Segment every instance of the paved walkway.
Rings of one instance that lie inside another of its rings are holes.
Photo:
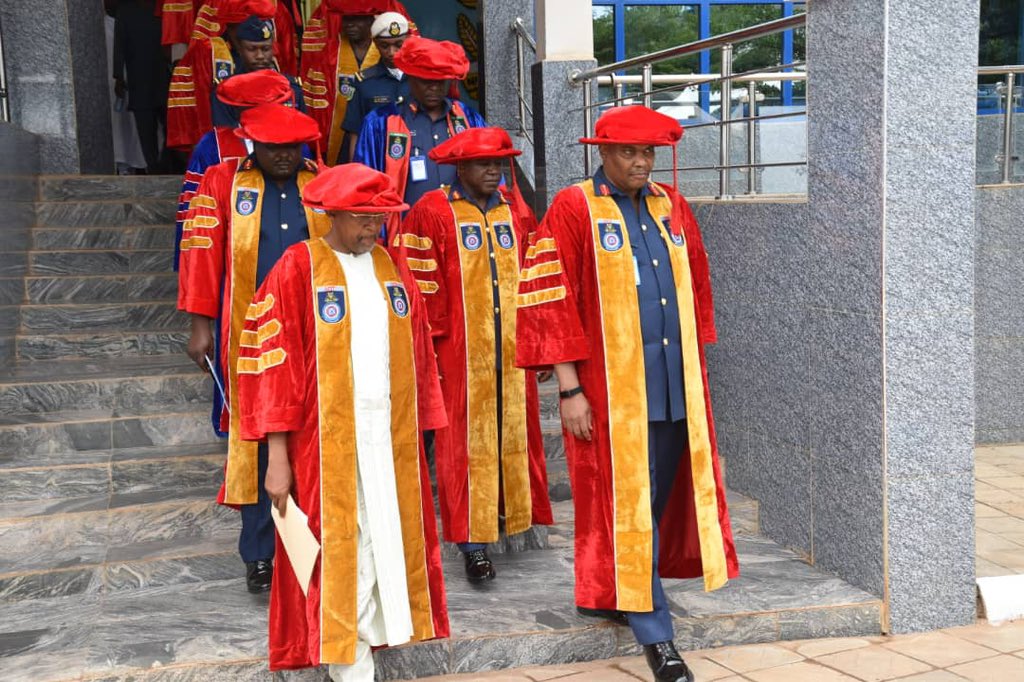
[[[879,682],[893,680],[904,682],[1014,682],[1024,680],[1024,620],[995,627],[980,621],[974,625],[917,635],[792,641],[774,644],[738,646],[689,652],[683,654],[699,682],[835,682],[844,681]],[[642,656],[568,665],[525,668],[494,672],[422,678],[419,682],[467,682],[478,680],[509,682],[573,681],[578,682],[623,682],[650,681],[652,677]]]
[[[975,469],[976,487],[976,569],[978,578],[1024,573],[1024,445],[981,447],[976,449]]]

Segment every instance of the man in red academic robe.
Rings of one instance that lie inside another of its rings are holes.
[[[219,36],[224,32],[223,18],[219,16],[218,9],[224,0],[207,0],[201,3],[196,0],[183,0],[158,4],[156,14],[162,19],[162,45],[188,44],[194,41]],[[272,0],[277,7],[273,16],[274,28],[274,52],[282,72],[292,75],[298,74],[298,47],[297,40],[298,28],[302,26],[302,16],[296,0]]]
[[[302,78],[305,97],[311,113],[320,126],[325,146],[325,160],[328,165],[335,165],[343,152],[346,133],[342,126],[349,102],[354,95],[358,73],[377,64],[381,58],[370,32],[375,16],[392,10],[408,17],[408,12],[398,0],[324,0],[310,21],[302,40]]]
[[[717,589],[739,573],[716,449],[702,346],[715,340],[710,281],[699,230],[685,200],[672,189],[649,181],[656,145],[675,145],[683,133],[677,121],[640,105],[610,109],[597,123],[595,137],[580,142],[599,145],[603,165],[591,178],[558,193],[528,249],[518,298],[517,361],[524,368],[554,367],[559,384],[564,435],[575,504],[576,604],[586,612],[628,621],[658,681],[694,679],[674,647],[672,617],[659,579],[703,577],[706,590]]]
[[[180,243],[185,218],[192,198],[195,194],[208,168],[222,162],[246,157],[251,153],[251,143],[237,136],[234,132],[237,128],[237,121],[232,125],[216,126],[204,135],[192,150],[179,198],[176,228],[174,270],[178,269]],[[217,99],[239,116],[246,109],[265,103],[294,104],[295,95],[290,82],[285,76],[273,70],[266,69],[231,77],[216,89]]]
[[[212,114],[213,92],[217,85],[234,75],[262,69],[280,70],[274,56],[274,26],[272,20],[276,10],[273,0],[221,0],[222,4],[217,8],[218,26],[222,28],[222,35],[198,38],[191,42],[188,49],[173,71],[168,98],[168,148],[190,150],[203,135],[214,127],[215,122]]]
[[[246,566],[247,589],[253,593],[269,590],[275,550],[269,499],[261,490],[267,464],[267,449],[242,439],[236,365],[240,351],[255,341],[242,331],[248,306],[257,288],[289,246],[326,233],[330,226],[325,215],[302,205],[303,191],[316,174],[316,166],[302,158],[302,146],[320,138],[316,123],[304,114],[280,104],[263,104],[245,111],[235,135],[253,141],[253,154],[244,159],[219,164],[209,168],[190,205],[182,236],[178,307],[193,316],[187,354],[205,371],[209,364],[217,364],[226,402],[218,417],[219,432],[228,432],[228,451],[224,485],[218,501],[239,507],[242,518],[238,550]]]
[[[467,578],[473,583],[495,578],[495,570],[486,552],[486,544],[499,540],[499,514],[504,514],[506,534],[523,533],[534,524],[552,524],[540,420],[536,373],[515,366],[516,318],[515,304],[528,235],[537,228],[533,213],[517,194],[500,187],[505,160],[519,154],[505,130],[498,128],[471,128],[430,151],[433,162],[457,166],[457,178],[453,184],[424,194],[403,221],[399,248],[427,304],[450,426],[435,433],[435,456],[442,521],[446,541],[457,543],[464,555]]]
[[[329,664],[334,682],[370,682],[375,678],[371,648],[448,636],[449,626],[430,484],[421,441],[422,430],[443,427],[446,422],[425,312],[414,282],[375,241],[384,213],[407,208],[386,175],[353,163],[329,169],[306,187],[305,203],[328,214],[333,227],[325,236],[293,246],[279,261],[249,307],[245,333],[255,341],[245,346],[239,362],[242,426],[246,438],[267,440],[271,451],[266,488],[280,514],[304,513],[322,551],[304,591],[280,542],[270,604],[270,668],[274,670]]]

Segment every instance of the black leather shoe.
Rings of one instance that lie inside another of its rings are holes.
[[[255,594],[262,593],[270,590],[273,571],[273,562],[266,560],[261,560],[252,562],[246,562],[246,581],[248,592]]]
[[[647,662],[654,675],[656,682],[694,682],[694,677],[692,672],[685,663],[675,648],[672,641],[665,641],[643,646]]]
[[[486,550],[480,549],[465,553],[465,568],[468,580],[473,583],[485,582],[494,579],[496,574],[493,564],[487,555]]]
[[[604,618],[618,625],[628,627],[629,624],[627,615],[623,611],[608,609],[596,609],[577,606],[577,613],[582,616],[587,617]]]

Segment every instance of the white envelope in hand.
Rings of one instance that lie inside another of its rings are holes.
[[[282,518],[275,506],[271,504],[271,514],[295,575],[304,594],[308,596],[308,588],[316,560],[321,548],[308,525],[308,518],[289,495],[285,514]]]

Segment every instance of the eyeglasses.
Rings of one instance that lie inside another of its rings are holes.
[[[364,230],[376,230],[384,223],[385,213],[376,213],[372,214],[366,213],[362,213],[346,212],[346,214]]]

